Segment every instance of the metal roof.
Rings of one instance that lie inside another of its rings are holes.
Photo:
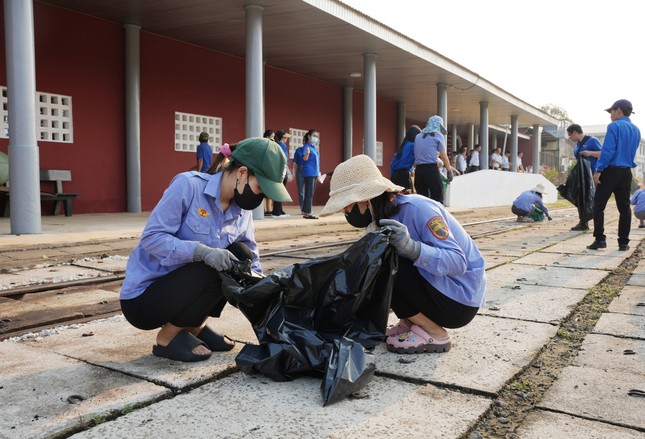
[[[534,124],[557,125],[557,119],[512,95],[470,70],[337,0],[46,0],[42,2],[121,24],[135,24],[145,31],[243,58],[245,57],[245,4],[258,4],[263,6],[263,37],[264,59],[267,65],[304,75],[341,86],[352,86],[356,90],[362,90],[362,78],[351,78],[350,73],[363,72],[363,53],[376,53],[377,93],[379,97],[406,104],[406,115],[411,120],[424,121],[437,110],[437,83],[447,84],[448,124],[466,125],[472,123],[479,126],[480,102],[488,102],[490,125],[502,125],[510,123],[510,115],[517,115],[520,127]]]

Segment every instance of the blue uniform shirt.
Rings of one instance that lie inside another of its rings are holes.
[[[198,159],[202,159],[203,161],[202,168],[197,171],[205,172],[211,167],[212,161],[213,152],[211,146],[207,142],[203,142],[198,145],[196,154]]]
[[[278,142],[278,143],[282,150],[284,154],[287,159],[287,163],[288,163],[289,157],[289,155],[286,144],[282,141]]]
[[[464,305],[474,307],[482,307],[485,302],[486,281],[484,259],[474,242],[455,218],[444,209],[442,205],[426,197],[414,194],[415,195],[397,195],[395,201],[400,207],[399,212],[391,218],[407,225],[411,238],[421,243],[421,252],[414,264],[423,278],[444,295]]]
[[[195,172],[186,172],[177,175],[172,181],[159,202],[151,213],[137,245],[131,253],[126,268],[126,275],[120,293],[120,300],[132,299],[140,295],[156,279],[188,263],[192,263],[195,249],[200,242],[212,248],[225,248],[237,241],[246,244],[254,255],[252,267],[261,272],[258,249],[254,236],[254,227],[251,211],[242,210],[233,200],[226,212],[222,212],[219,199],[222,173],[206,174]]]
[[[409,171],[413,170],[414,165],[415,161],[414,150],[414,142],[407,142],[403,147],[401,157],[400,159],[397,158],[397,154],[395,153],[391,163],[390,172],[390,176],[395,170],[402,169],[409,170]]]
[[[515,207],[525,212],[529,212],[530,213],[533,209],[534,204],[538,204],[546,216],[550,216],[548,210],[544,204],[542,198],[539,194],[531,190],[523,192],[517,197],[513,203]]]
[[[592,172],[595,172],[597,164],[598,158],[592,156],[586,157],[578,157],[578,154],[583,151],[602,151],[602,146],[600,142],[597,138],[593,137],[589,137],[586,142],[582,146],[579,141],[574,148],[573,154],[578,160],[581,158],[589,161]]]
[[[641,137],[639,129],[634,125],[628,117],[623,117],[609,124],[602,148],[601,155],[596,166],[596,171],[601,172],[609,166],[624,167],[633,168],[637,166],[634,161],[636,153],[638,149]]]
[[[301,170],[304,177],[317,177],[320,175],[319,166],[319,152],[314,146],[307,142],[306,144],[296,150],[296,154],[294,154],[294,161],[298,166]],[[304,161],[304,157],[306,148],[309,148],[310,153],[308,159]]]
[[[434,164],[438,162],[438,151],[445,151],[444,137],[441,133],[435,132],[433,137],[428,133],[424,139],[425,132],[416,136],[414,143],[414,155],[417,165],[422,164]]]
[[[645,190],[641,189],[638,189],[634,194],[631,200],[631,204],[635,206],[634,208],[634,212],[639,212],[637,213],[645,212]]]

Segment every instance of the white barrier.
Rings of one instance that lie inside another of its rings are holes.
[[[445,205],[456,208],[490,207],[508,205],[510,212],[510,207],[519,194],[534,187],[539,183],[544,185],[546,193],[543,197],[544,203],[552,203],[557,201],[557,188],[541,174],[535,174],[511,172],[488,170],[482,170],[476,172],[454,177],[453,181],[449,184],[446,192]]]

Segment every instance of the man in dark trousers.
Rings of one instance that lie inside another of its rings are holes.
[[[596,185],[596,192],[594,202],[594,233],[595,241],[586,248],[594,250],[607,247],[604,231],[604,209],[612,193],[614,194],[619,215],[618,236],[619,251],[628,251],[629,235],[631,224],[630,191],[632,176],[631,169],[637,166],[634,160],[638,149],[641,137],[640,130],[630,121],[629,116],[634,112],[631,102],[625,99],[620,99],[606,110],[610,115],[612,122],[608,125],[606,135],[594,175],[594,181]]]
[[[602,146],[600,142],[596,137],[590,136],[585,136],[580,125],[576,124],[571,124],[567,129],[569,140],[576,142],[573,153],[576,160],[588,160],[592,174],[595,172],[598,159],[600,156]],[[578,205],[579,217],[579,223],[570,229],[574,231],[583,231],[589,229],[588,222],[589,217],[583,219],[583,209]]]

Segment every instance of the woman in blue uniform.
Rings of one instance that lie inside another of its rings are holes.
[[[439,158],[443,163],[444,167],[448,171],[446,176],[449,183],[453,178],[452,168],[446,150],[444,136],[447,132],[443,126],[443,119],[439,116],[435,116],[430,117],[425,128],[416,137],[414,141],[414,155],[416,163],[415,174],[415,187],[416,193],[430,198],[440,203],[444,202],[443,185],[441,175],[438,165]]]
[[[213,351],[232,350],[233,344],[204,324],[209,316],[218,317],[226,302],[221,290],[221,283],[218,272],[230,269],[235,259],[251,259],[253,269],[261,271],[251,212],[262,203],[265,196],[280,201],[292,201],[282,182],[286,159],[279,146],[269,139],[251,138],[239,143],[232,154],[230,161],[222,171],[212,174],[193,172],[180,173],[175,177],[150,215],[139,242],[132,252],[127,263],[125,279],[120,293],[121,307],[125,317],[134,326],[143,330],[159,329],[153,349],[154,355],[181,361],[199,361],[208,359]]]
[[[299,172],[302,177],[303,185],[303,196],[301,208],[304,219],[318,219],[312,212],[313,197],[317,179],[320,175],[320,155],[318,150],[320,135],[318,131],[314,129],[310,129],[303,137],[304,145],[296,150],[293,161],[297,165],[296,174]]]
[[[399,353],[446,352],[451,348],[451,339],[445,328],[459,328],[468,324],[484,304],[486,285],[484,259],[473,241],[453,216],[445,210],[441,204],[423,196],[401,194],[403,188],[384,178],[372,160],[367,155],[358,155],[340,164],[334,170],[330,183],[330,198],[319,216],[325,216],[342,211],[349,223],[359,228],[385,226],[391,229],[390,242],[397,249],[399,257],[399,268],[395,277],[391,307],[401,321],[386,332],[388,350]]]
[[[390,172],[391,181],[396,184],[403,187],[407,190],[412,190],[412,173],[414,170],[415,159],[414,152],[414,142],[416,137],[421,131],[420,127],[413,125],[407,130],[405,137],[398,147],[391,161]]]

